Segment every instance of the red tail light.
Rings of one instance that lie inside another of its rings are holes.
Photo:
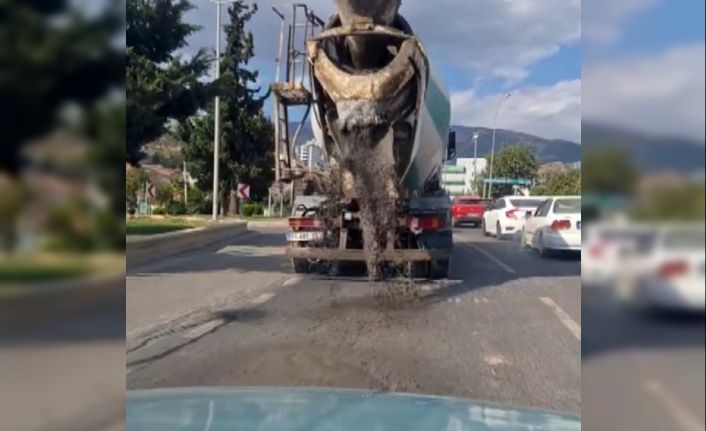
[[[297,218],[289,218],[289,224],[290,228],[295,229],[316,229],[324,227],[324,222],[321,218],[305,217],[301,217]]]
[[[602,257],[605,251],[605,246],[599,244],[592,246],[589,250],[589,255],[593,258],[597,258],[595,259]]]
[[[567,230],[571,229],[571,221],[569,220],[557,220],[552,223],[550,228],[555,231]]]
[[[516,209],[514,209],[512,210],[506,211],[506,217],[512,219],[516,219],[516,215],[515,214],[520,210]]]
[[[417,229],[426,230],[437,230],[445,227],[446,221],[444,217],[438,216],[420,216],[418,217],[408,217],[406,220],[406,227],[410,229],[419,230]]]
[[[658,272],[660,277],[665,278],[672,278],[680,276],[686,274],[689,270],[689,266],[687,262],[683,261],[673,261],[671,262],[666,262],[661,265]]]

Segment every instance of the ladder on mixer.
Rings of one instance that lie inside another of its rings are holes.
[[[273,109],[275,136],[275,167],[276,181],[291,181],[294,175],[299,169],[294,152],[294,147],[311,110],[312,95],[307,86],[311,87],[313,79],[306,55],[306,42],[308,38],[316,36],[318,31],[322,29],[324,24],[305,4],[295,3],[292,7],[291,21],[287,26],[285,16],[273,7],[274,12],[279,16],[281,21],[280,32],[280,46],[277,61],[276,81],[272,86],[274,105]],[[294,133],[290,139],[290,108],[304,108],[305,112]],[[286,67],[284,80],[280,81],[280,75],[283,59]],[[286,37],[286,56],[283,51]]]

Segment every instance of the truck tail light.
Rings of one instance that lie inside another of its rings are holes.
[[[294,217],[289,219],[289,224],[290,228],[295,229],[316,229],[324,227],[324,223],[323,219],[311,217]]]
[[[660,277],[667,279],[674,278],[686,274],[689,270],[689,266],[687,262],[683,261],[673,261],[669,262],[666,262],[661,265],[658,272]]]
[[[572,225],[570,220],[557,220],[552,223],[550,228],[554,231],[559,231],[572,229],[571,228]]]
[[[429,216],[407,217],[406,222],[406,227],[413,230],[436,230],[444,228],[446,224],[446,219],[442,216],[431,215]]]

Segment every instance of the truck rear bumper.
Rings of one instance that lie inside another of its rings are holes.
[[[292,259],[307,259],[329,261],[365,261],[366,259],[364,251],[359,249],[337,249],[315,248],[304,248],[288,247],[286,251],[286,257]],[[381,260],[392,263],[401,264],[409,262],[421,262],[450,259],[452,249],[394,249],[392,250],[386,250],[382,253]]]

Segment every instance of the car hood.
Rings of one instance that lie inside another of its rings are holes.
[[[580,430],[580,419],[575,416],[547,412],[492,406],[453,398],[347,390],[271,388],[243,389],[177,389],[128,391],[126,409],[126,431],[152,431],[159,430],[182,431],[236,431],[245,430],[278,431],[282,430],[311,431],[395,430],[514,431],[567,431]]]

